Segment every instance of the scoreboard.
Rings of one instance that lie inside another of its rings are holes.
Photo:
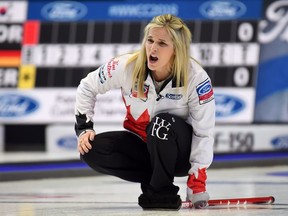
[[[33,37],[37,39],[38,35],[31,35],[32,29],[39,28],[35,33],[39,34],[39,41],[36,41],[32,44],[24,44],[22,48],[22,65],[31,64],[37,66],[37,76],[35,87],[59,87],[57,76],[51,83],[45,83],[46,77],[54,71],[62,71],[62,87],[75,87],[79,81],[79,71],[87,72],[99,66],[115,56],[138,49],[143,27],[147,21],[137,22],[127,22],[99,23],[95,22],[83,23],[54,23],[27,21],[26,24],[27,37]],[[256,70],[259,54],[259,45],[256,40],[257,28],[258,26],[256,21],[185,21],[193,34],[193,43],[191,44],[192,56],[200,62],[209,74],[215,87],[253,87]],[[48,67],[50,72],[46,72]]]
[[[136,50],[140,47],[144,26],[157,14],[172,13],[182,18],[192,33],[191,55],[204,67],[211,79],[215,90],[216,112],[216,123],[253,123],[255,100],[255,90],[259,60],[261,52],[260,45],[258,38],[260,22],[266,9],[272,1],[264,0],[224,0],[166,1],[162,0],[137,2],[129,0],[120,1],[44,1],[1,1],[0,5],[2,13],[0,19],[0,121],[6,123],[53,123],[74,122],[74,106],[76,89],[81,79],[104,63],[118,55]],[[120,91],[115,90],[108,93],[107,100],[99,96],[101,103],[97,108],[95,121],[122,121],[125,111],[121,99]]]

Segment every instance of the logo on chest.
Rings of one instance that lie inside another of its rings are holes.
[[[149,86],[149,85],[144,84],[143,95],[144,96],[140,98],[139,96],[139,100],[140,99],[145,102],[146,102],[148,98]],[[136,84],[134,88],[135,89],[131,89],[131,95],[130,93],[129,97],[137,98],[138,92],[138,88]]]
[[[164,96],[167,98],[173,100],[180,100],[183,96],[183,94],[178,94],[168,93]]]

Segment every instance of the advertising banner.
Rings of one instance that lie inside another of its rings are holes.
[[[76,88],[39,88],[34,90],[0,90],[0,121],[4,123],[16,123],[20,124],[27,123],[56,123],[75,122],[74,106],[75,107]],[[241,122],[251,122],[253,118],[254,98],[254,90],[251,88],[244,88],[240,91],[238,91],[233,88],[215,88],[216,116],[216,122],[226,123]],[[94,122],[121,122],[124,120],[126,112],[125,106],[123,102],[120,89],[116,89],[108,92],[102,95],[98,95],[94,113]]]
[[[216,114],[216,122],[219,123],[234,123],[232,122],[251,123],[253,120],[254,103],[255,95],[255,90],[252,88],[234,89],[236,88],[214,88],[215,92]]]
[[[256,19],[260,17],[262,0],[238,0],[204,1],[200,0],[188,1],[139,1],[135,2],[130,0],[126,1],[110,2],[101,1],[97,2],[89,1],[33,1],[29,2],[29,8],[28,19],[34,20],[33,19],[49,21],[68,22],[88,20],[99,20],[103,21],[110,20],[147,20],[157,15],[170,13],[181,17],[184,19],[210,19],[221,20],[244,19]]]
[[[0,89],[0,123],[15,123],[19,124],[32,123],[55,123],[75,122],[74,108],[75,106],[76,88],[54,88],[52,89],[46,88],[31,90],[4,90]],[[95,107],[95,122],[116,122],[123,121],[125,116],[125,107],[122,100],[120,89],[118,90],[111,91],[106,94],[97,96],[97,107]]]
[[[221,125],[217,125],[215,129],[214,138],[215,138],[214,149],[215,153],[235,153],[248,152],[271,151],[279,151],[288,150],[288,125],[233,125],[227,126]]]
[[[262,125],[225,125],[216,125],[214,136],[215,141],[214,148],[214,153],[245,153],[261,151],[279,151],[288,150],[288,126],[282,125],[272,125],[268,126]],[[77,139],[74,131],[73,124],[51,124],[46,129],[46,151],[56,157],[70,157],[76,159],[80,158],[77,148]],[[124,130],[120,123],[96,124],[94,126],[95,132],[100,133],[110,131]]]
[[[255,118],[255,122],[268,122],[272,123],[279,122],[288,122],[288,54],[288,1],[284,0],[280,0],[276,1],[266,1],[266,6],[264,10],[265,18],[260,22],[259,36],[260,48],[261,50],[257,78],[256,95]]]
[[[72,124],[65,124],[67,125],[59,124],[52,125],[54,124],[47,126],[45,135],[46,137],[46,151],[55,155],[63,156],[63,154],[69,155],[77,159],[79,158],[79,153],[77,149],[77,139],[74,130],[74,125]],[[94,127],[96,133],[100,133],[108,131],[114,131],[123,130],[122,124],[120,123],[103,123],[99,124],[95,124]]]

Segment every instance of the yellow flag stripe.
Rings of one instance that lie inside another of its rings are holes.
[[[18,88],[26,88],[24,89],[30,88],[34,88],[35,86],[36,73],[36,69],[35,65],[22,65],[21,67],[20,65],[19,71],[18,84]]]

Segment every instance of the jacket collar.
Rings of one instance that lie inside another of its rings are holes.
[[[163,88],[161,88],[162,90],[172,79],[172,88],[176,88],[176,77],[168,77],[170,78],[166,79],[162,86]],[[146,81],[148,77],[149,74],[150,76],[153,81],[152,71],[148,68],[147,63],[145,63],[146,67],[145,80]],[[180,81],[180,87],[184,86],[183,85],[182,81],[181,83]]]

